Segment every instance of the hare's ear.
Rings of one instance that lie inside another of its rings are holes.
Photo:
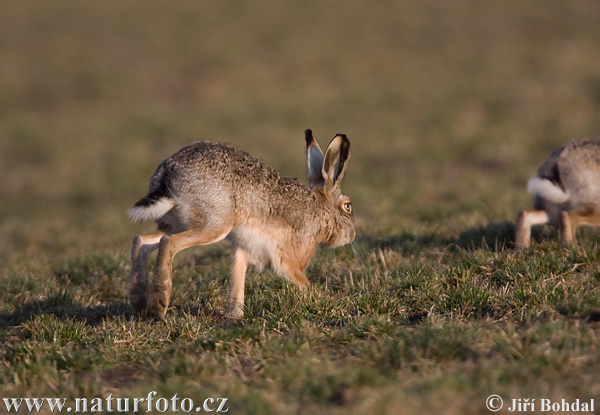
[[[324,179],[322,172],[323,162],[324,158],[322,150],[316,141],[310,129],[305,130],[306,150],[306,154],[308,166],[308,177],[310,185],[314,186],[322,183]]]
[[[337,134],[327,148],[324,158],[322,174],[325,179],[327,184],[334,187],[339,188],[345,175],[350,157],[350,143],[345,134]]]

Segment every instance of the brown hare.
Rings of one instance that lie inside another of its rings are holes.
[[[536,195],[535,199],[534,210],[524,210],[519,213],[516,223],[515,243],[517,247],[529,247],[532,226],[547,223],[559,229],[560,236],[563,243],[572,243],[576,228],[580,225],[600,225],[600,138],[574,139],[553,152],[545,161],[539,169],[537,176],[528,181],[528,190]]]
[[[158,319],[164,319],[171,298],[173,257],[181,250],[193,246],[210,244],[226,238],[233,240],[234,253],[230,288],[229,317],[238,318],[243,316],[245,279],[247,266],[254,265],[260,270],[267,266],[300,288],[306,288],[310,284],[304,272],[315,251],[318,244],[334,247],[350,243],[356,236],[350,199],[341,193],[340,186],[346,172],[350,155],[350,142],[344,134],[337,134],[323,153],[309,129],[305,133],[310,189],[294,179],[286,178],[254,156],[225,144],[200,141],[183,148],[160,164],[150,181],[149,192],[128,211],[133,220],[155,220],[159,228],[156,233],[136,236],[133,240],[129,298],[135,316],[142,317],[148,314]],[[148,281],[148,257],[154,249],[158,249],[155,273],[149,290]]]

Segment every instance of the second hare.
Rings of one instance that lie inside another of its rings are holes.
[[[528,181],[528,191],[535,193],[535,199],[534,210],[525,210],[520,212],[517,218],[516,226],[515,243],[517,247],[524,247],[529,246],[532,226],[547,223],[559,229],[560,236],[563,243],[569,243],[573,241],[576,229],[580,225],[600,225],[600,138],[574,139],[553,152],[545,161],[539,169],[537,176]]]
[[[324,154],[309,129],[305,133],[310,189],[294,179],[286,178],[254,156],[225,144],[200,141],[183,148],[160,164],[150,181],[149,193],[135,204],[128,214],[135,220],[155,220],[158,226],[157,233],[135,236],[132,247],[129,297],[134,316],[143,317],[148,313],[158,319],[164,319],[172,294],[172,261],[177,252],[192,246],[211,244],[227,237],[233,241],[234,254],[230,287],[229,316],[235,318],[243,317],[245,280],[247,265],[255,265],[259,270],[267,266],[300,288],[306,288],[310,284],[304,272],[319,244],[333,247],[351,243],[356,236],[350,199],[341,193],[340,185],[346,173],[350,153],[350,142],[344,134],[335,135]],[[158,253],[153,280],[148,285],[148,261],[150,253],[156,249]]]

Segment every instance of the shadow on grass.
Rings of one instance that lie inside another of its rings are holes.
[[[493,251],[501,251],[507,249],[514,249],[514,241],[515,226],[514,222],[505,221],[499,222],[492,221],[484,225],[468,228],[456,236],[446,236],[431,232],[417,235],[405,232],[400,234],[379,238],[367,235],[360,240],[370,249],[381,248],[390,248],[405,254],[415,253],[425,250],[450,250],[458,248],[467,250],[480,249],[485,249]],[[546,226],[537,226],[532,229],[532,243],[539,243],[556,236],[552,230]]]
[[[372,238],[367,236],[364,240],[370,248],[389,248],[401,251],[411,251],[417,248],[442,248],[452,243],[449,239],[441,237],[433,233],[429,233],[417,235],[404,232],[400,234],[381,238]]]
[[[514,247],[514,223],[505,221],[506,222],[491,222],[485,225],[469,228],[460,233],[458,236],[446,236],[431,232],[417,235],[406,232],[399,234],[381,238],[372,237],[367,235],[360,240],[370,248],[390,248],[405,253],[413,253],[426,249],[436,249],[443,250],[455,248],[470,249],[478,249],[482,248],[496,251]]]
[[[77,321],[83,321],[86,325],[93,326],[99,325],[103,320],[118,317],[128,317],[130,313],[128,303],[124,301],[117,301],[108,306],[104,305],[96,306],[83,306],[75,301],[70,293],[65,290],[61,290],[57,293],[51,294],[44,299],[29,302],[22,305],[11,314],[5,313],[0,313],[0,327],[5,328],[17,326],[37,315],[51,315],[64,320],[71,319]]]
[[[504,221],[502,222],[490,222],[485,225],[470,228],[464,231],[455,239],[454,243],[459,247],[466,249],[489,249],[493,251],[500,251],[509,248],[514,248],[514,240],[515,226],[513,222]]]

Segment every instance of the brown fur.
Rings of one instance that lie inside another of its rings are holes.
[[[537,177],[530,180],[530,184],[535,181],[532,190],[536,192],[535,209],[521,211],[517,216],[515,235],[515,246],[520,247],[526,247],[530,245],[531,226],[547,223],[558,228],[562,244],[569,244],[573,242],[576,228],[581,225],[600,225],[600,138],[574,139],[553,152],[544,162],[538,171]]]
[[[214,243],[227,237],[233,241],[234,249],[229,316],[240,317],[243,313],[245,275],[248,264],[260,268],[269,267],[302,289],[310,285],[305,270],[318,245],[337,246],[351,242],[356,237],[350,202],[340,189],[350,155],[350,143],[344,135],[336,135],[323,155],[311,131],[306,130],[306,151],[309,168],[310,190],[294,179],[286,178],[257,158],[227,145],[202,141],[187,146],[161,163],[151,180],[149,192],[129,212],[136,219],[155,219],[159,230],[156,234],[135,236],[132,251],[130,301],[135,315],[144,316],[147,312],[160,319],[164,318],[170,301],[172,289],[172,261],[177,252],[192,246]],[[148,256],[157,247],[159,251],[153,280],[148,294]]]

